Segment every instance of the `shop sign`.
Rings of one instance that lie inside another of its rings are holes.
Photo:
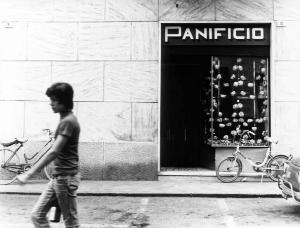
[[[268,24],[208,24],[167,24],[162,24],[162,43],[165,45],[269,45],[270,41],[270,33],[269,35],[270,27]]]

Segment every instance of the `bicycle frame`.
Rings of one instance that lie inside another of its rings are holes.
[[[11,160],[17,153],[20,149],[22,146],[23,148],[23,144],[20,144],[14,151],[10,150],[13,152],[11,156],[4,162],[3,167],[6,167],[7,166],[7,162],[8,164]],[[4,151],[2,147],[2,149],[0,151]]]
[[[25,153],[24,152],[24,156],[23,154],[26,163],[29,163],[27,162],[33,159],[46,147],[47,147],[47,146],[52,140],[52,138],[50,138],[44,146],[31,157],[27,157]],[[51,147],[49,148],[43,153],[41,157],[44,156],[45,153],[48,152]],[[38,161],[41,159],[36,160]],[[34,165],[36,163],[35,161]]]
[[[253,160],[247,157],[243,154],[242,153],[239,148],[240,148],[240,145],[237,145],[236,150],[234,153],[235,160],[236,159],[237,159],[239,155],[245,160],[252,166],[256,168],[260,168],[264,166],[272,156],[271,155],[271,146],[269,146],[266,152],[263,162],[259,164],[256,164],[252,161]]]
[[[51,146],[48,148],[42,153],[41,153],[53,140],[53,136],[52,138],[49,131],[49,140],[45,143],[41,149],[40,149],[30,157],[27,157],[25,152],[23,155],[25,162],[25,163],[16,164],[12,164],[8,163],[13,159],[13,157],[17,155],[18,151],[23,147],[23,142],[19,142],[19,144],[16,149],[12,150],[9,149],[12,153],[8,159],[4,161],[4,163],[0,166],[5,169],[6,169],[11,172],[18,173],[24,172],[24,171],[37,163],[51,148]],[[36,157],[38,155],[40,155],[38,159],[34,162],[33,163],[29,163],[29,161],[30,161]],[[5,152],[5,150],[3,147],[0,151]]]

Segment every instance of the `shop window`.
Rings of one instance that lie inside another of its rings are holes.
[[[231,147],[239,143],[243,146],[255,147],[266,146],[265,136],[270,135],[270,91],[269,87],[270,71],[270,33],[271,27],[269,23],[161,23],[161,104],[160,108],[161,114],[160,124],[161,160],[161,167],[213,167],[218,147]],[[255,135],[246,135],[240,140],[239,133],[250,129]]]
[[[216,146],[221,145],[230,146],[239,142],[243,145],[256,146],[262,146],[266,145],[265,136],[269,135],[269,59],[265,57],[263,58],[256,57],[222,56],[211,56],[211,70],[210,75],[206,77],[207,85],[203,90],[207,97],[206,107],[204,111],[207,118],[207,141],[209,145]],[[244,134],[241,140],[239,134],[245,130],[251,130],[255,135]]]

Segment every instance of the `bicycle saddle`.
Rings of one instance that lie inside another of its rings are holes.
[[[15,144],[22,143],[24,143],[28,141],[27,139],[25,140],[20,140],[16,138],[12,141],[6,142],[0,142],[1,145],[5,147],[7,147],[11,146]]]

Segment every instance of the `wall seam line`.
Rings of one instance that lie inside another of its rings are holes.
[[[131,22],[130,25],[130,60],[133,60],[133,22]]]
[[[217,0],[213,0],[214,2],[214,21],[217,21],[217,5],[216,7],[217,3]]]
[[[130,137],[132,142],[133,140],[133,102],[131,102],[131,136]]]
[[[105,153],[104,155],[105,151],[104,149],[105,145],[103,141],[102,144],[102,159],[103,165],[102,169],[102,173],[101,177],[102,175],[102,180],[104,180],[104,174],[105,160]]]
[[[103,86],[102,91],[102,100],[104,103],[105,99],[105,70],[106,64],[107,63],[103,62],[103,75],[102,79],[103,77],[102,81],[103,79],[102,86]]]
[[[26,101],[24,101],[23,104],[23,139],[25,136],[25,119],[26,105]]]

